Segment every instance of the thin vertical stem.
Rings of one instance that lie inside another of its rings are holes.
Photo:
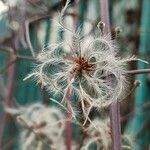
[[[112,141],[113,150],[121,150],[121,133],[120,118],[120,103],[116,101],[112,103],[110,109],[110,115],[111,125],[112,135],[112,139],[113,143]]]
[[[115,99],[114,102],[111,104],[110,109],[110,120],[111,124],[112,138],[112,142],[113,150],[121,150],[121,134],[120,117],[120,106],[119,101],[118,103]],[[101,22],[102,20],[105,24],[104,34],[105,33],[106,33],[110,32],[110,28],[109,15],[109,9],[108,0],[100,0],[100,4],[101,16]]]
[[[109,9],[108,0],[100,0],[100,9],[101,13],[100,11],[101,15],[101,19],[105,24],[104,34],[105,33],[111,32],[110,31],[110,27],[109,14]]]
[[[4,97],[5,107],[10,107],[12,100],[12,94],[14,82],[14,78],[15,74],[16,63],[14,63],[9,67],[8,72],[8,78],[6,90],[4,94]],[[7,114],[8,113],[4,112],[3,117],[1,121],[0,130],[0,147],[2,147],[2,141],[4,126],[7,118]],[[14,59],[13,55],[12,57],[11,55],[10,59]]]
[[[66,129],[67,127],[66,131],[67,129],[66,134],[66,142],[67,150],[71,150],[71,140],[72,136],[71,138],[72,131],[71,122],[71,114],[68,114],[69,120],[68,119],[67,123],[66,127],[67,125]],[[77,14],[78,8],[78,0],[75,0],[74,3],[74,13]],[[73,29],[76,30],[77,21],[77,17],[75,16],[73,19]],[[71,96],[70,93],[71,95],[70,91],[71,90],[69,90],[67,98],[69,104],[70,102],[71,104]]]
[[[22,35],[23,29],[23,24],[19,29],[17,33],[16,32],[13,39],[12,46],[13,48],[6,47],[6,48],[8,51],[10,56],[9,60],[11,61],[9,62],[12,62],[11,66],[8,68],[7,75],[8,75],[6,89],[4,92],[4,103],[5,107],[11,107],[12,103],[13,103],[12,100],[14,88],[15,78],[16,66],[16,62],[13,63],[13,59],[14,61],[16,58],[16,50],[18,50],[20,46],[20,39]],[[2,149],[3,132],[4,130],[5,124],[7,120],[7,116],[8,116],[6,112],[4,112],[3,117],[1,121],[0,130],[0,149]]]
[[[67,120],[67,126],[66,139],[66,144],[67,150],[71,150],[71,135],[72,131],[70,130],[72,130],[71,125],[71,121],[69,120]]]
[[[71,140],[72,136],[71,138],[72,131],[71,124],[71,115],[73,114],[68,113],[68,118],[70,119],[67,120],[66,129],[66,144],[67,150],[71,150]],[[71,95],[70,90],[69,88],[67,95],[67,99],[68,103],[71,103]],[[69,108],[69,107],[68,106],[68,108]],[[71,112],[71,111],[70,110],[70,112]]]

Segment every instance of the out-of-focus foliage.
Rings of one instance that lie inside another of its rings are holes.
[[[120,26],[122,30],[122,32],[120,40],[122,44],[127,44],[127,46],[122,45],[122,50],[126,51],[131,52],[131,53],[135,51],[137,39],[139,35],[139,11],[140,3],[135,0],[125,0],[127,1],[122,0],[118,0],[114,2],[112,16],[112,20],[113,26]]]

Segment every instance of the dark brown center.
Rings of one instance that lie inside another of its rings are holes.
[[[77,75],[82,76],[84,71],[88,72],[93,71],[94,71],[95,65],[96,64],[91,63],[86,59],[83,57],[78,57],[74,60],[76,64],[76,69]]]

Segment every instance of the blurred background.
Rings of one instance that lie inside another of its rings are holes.
[[[47,47],[47,45],[65,40],[69,35],[60,30],[56,22],[57,17],[60,11],[65,4],[65,0],[0,0],[0,150],[18,150],[18,138],[19,128],[12,117],[5,113],[3,105],[11,107],[39,102],[39,101],[48,105],[52,105],[49,100],[49,96],[45,90],[40,88],[33,80],[22,81],[33,68],[36,61],[35,57],[42,49]],[[135,55],[140,58],[150,62],[150,0],[109,0],[109,5],[110,19],[112,34],[114,31],[115,27],[119,26],[123,30],[117,39],[120,49],[120,55],[124,57],[129,54]],[[135,150],[146,150],[150,149],[150,74],[143,74],[141,75],[135,75],[129,76],[131,82],[129,90],[129,95],[125,100],[121,102],[121,132],[128,134],[135,139]],[[65,23],[71,28],[73,28],[74,20],[77,19],[77,27],[80,27],[82,35],[94,32],[97,24],[101,19],[100,14],[100,0],[79,0],[76,4],[73,0],[64,18]],[[129,70],[138,69],[144,69],[149,68],[149,65],[141,63],[129,63]],[[134,81],[138,79],[141,83],[141,87],[134,88]]]

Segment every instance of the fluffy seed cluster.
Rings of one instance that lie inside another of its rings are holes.
[[[20,148],[23,150],[44,150],[51,149],[56,150],[54,149],[60,150],[64,150],[66,146],[65,145],[64,133],[65,129],[65,125],[66,121],[64,116],[60,110],[54,107],[47,107],[44,105],[40,103],[36,103],[31,105],[30,106],[17,109],[11,108],[6,109],[6,111],[12,115],[16,115],[18,123],[22,126],[22,130],[20,134]],[[59,140],[59,145],[58,143]]]
[[[108,150],[112,149],[112,141],[111,136],[110,121],[107,119],[103,119],[96,118],[91,122],[95,125],[90,124],[89,127],[87,127],[85,131],[86,131],[87,135],[85,139],[84,138],[83,147],[82,145],[81,150],[89,150],[93,148],[93,149],[104,150]],[[122,149],[125,150],[132,150],[133,148],[133,143],[130,137],[126,135],[122,135]]]
[[[63,17],[70,1],[68,0],[65,6],[60,15],[59,20],[59,24],[64,32],[70,32],[72,35],[72,37],[67,37],[74,39],[72,44],[65,42],[54,44],[49,45],[49,51],[44,50],[38,55],[37,59],[39,63],[32,73],[27,76],[25,80],[33,76],[37,81],[37,83],[40,83],[42,87],[46,87],[47,91],[56,95],[61,95],[61,101],[60,105],[69,105],[69,111],[71,111],[71,114],[75,116],[75,113],[71,105],[67,100],[76,97],[81,104],[82,111],[86,119],[85,120],[84,125],[88,119],[89,121],[89,114],[92,108],[98,108],[105,107],[111,104],[113,101],[122,100],[126,90],[127,84],[126,66],[128,62],[138,60],[134,57],[119,58],[118,53],[118,48],[115,42],[111,37],[111,34],[107,33],[107,34],[103,33],[103,30],[99,29],[100,33],[97,37],[83,38],[79,36],[79,32],[72,31],[66,27],[63,22]]]

